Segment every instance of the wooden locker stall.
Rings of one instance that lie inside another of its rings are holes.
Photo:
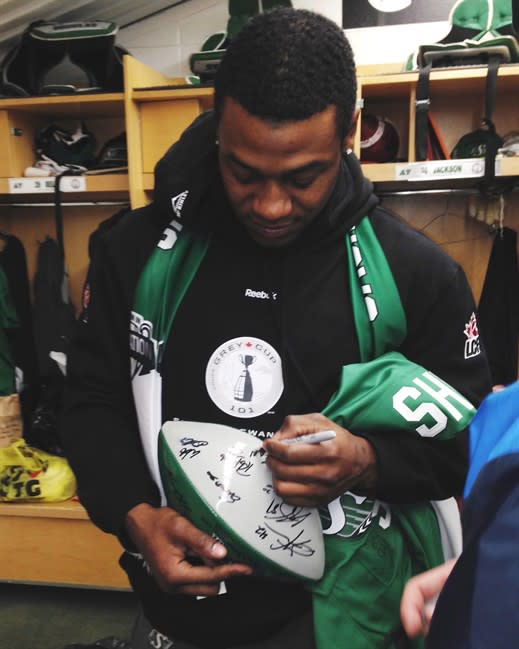
[[[72,299],[77,309],[88,261],[87,239],[98,223],[128,204],[137,208],[152,200],[154,165],[194,118],[213,105],[213,88],[186,85],[184,80],[168,78],[129,56],[124,56],[125,93],[0,100],[0,135],[5,153],[0,158],[0,228],[20,238],[25,246],[30,278],[34,276],[38,242],[48,234],[55,237],[52,193],[31,192],[29,182],[26,193],[13,193],[13,179],[21,177],[25,168],[34,162],[33,142],[36,129],[55,120],[69,126],[83,118],[101,143],[125,130],[128,144],[128,174],[110,174],[85,177],[82,191],[62,193],[65,247]],[[477,201],[478,176],[420,175],[413,148],[415,132],[414,105],[418,72],[398,72],[385,66],[359,68],[359,95],[365,111],[389,116],[401,133],[400,162],[364,165],[365,174],[374,182],[384,204],[433,239],[462,264],[478,301],[493,240],[488,224],[467,216],[468,200]],[[117,563],[119,548],[116,540],[95,528],[78,502],[58,504],[0,504],[0,552],[14,560],[0,562],[0,580],[69,584],[125,589],[129,586]],[[433,70],[430,81],[433,111],[450,149],[460,136],[476,128],[484,100],[485,67]],[[519,129],[519,68],[503,64],[499,71],[495,120],[499,129]],[[505,225],[519,230],[518,196],[513,194],[505,199]],[[514,180],[519,174],[519,157],[499,160],[496,175]],[[356,134],[355,153],[360,155],[360,134]],[[35,542],[44,549],[36,553]]]

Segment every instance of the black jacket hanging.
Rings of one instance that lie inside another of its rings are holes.
[[[494,384],[508,384],[514,382],[518,376],[519,297],[519,280],[518,261],[516,248],[517,234],[514,230],[505,227],[496,234],[493,244],[479,305],[479,321],[483,340],[487,353]]]
[[[481,335],[487,351],[493,382],[506,385],[517,380],[517,356],[518,350],[517,341],[519,333],[519,271],[517,265],[517,233],[509,228],[503,228],[496,235],[494,240],[479,304],[479,322],[481,329]]]

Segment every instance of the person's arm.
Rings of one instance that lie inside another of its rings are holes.
[[[159,492],[150,475],[142,451],[130,383],[129,332],[130,307],[126,288],[120,280],[117,268],[103,237],[98,237],[85,284],[83,311],[79,318],[67,351],[67,373],[63,413],[61,420],[61,435],[66,455],[77,478],[79,497],[94,523],[107,532],[124,535],[124,522],[127,511],[139,503],[160,504]]]
[[[96,245],[87,279],[89,304],[80,317],[68,354],[66,396],[61,428],[66,454],[77,478],[79,498],[93,522],[106,532],[116,534],[125,548],[141,554],[162,589],[183,594],[217,595],[220,581],[250,573],[250,568],[241,564],[223,563],[227,550],[209,535],[202,532],[169,507],[161,507],[159,492],[148,470],[140,440],[130,383],[129,331],[131,291],[126,283],[118,281],[117,266],[102,239]]]

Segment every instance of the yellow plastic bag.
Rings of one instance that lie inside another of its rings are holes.
[[[0,448],[0,501],[7,502],[55,502],[69,499],[76,494],[76,479],[66,459],[60,456],[52,455],[34,447],[27,446],[25,440],[21,439],[4,448]]]

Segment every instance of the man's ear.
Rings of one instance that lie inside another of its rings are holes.
[[[360,112],[360,108],[356,108],[352,118],[350,129],[344,138],[343,143],[343,151],[346,152],[349,150],[353,149],[354,141],[355,134],[359,118]]]

